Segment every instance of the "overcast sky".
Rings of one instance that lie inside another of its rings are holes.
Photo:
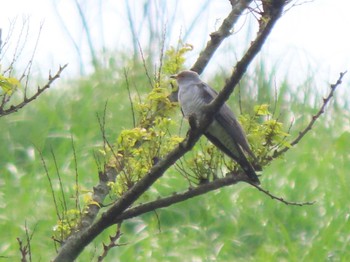
[[[288,70],[289,78],[299,79],[311,72],[319,80],[327,82],[336,80],[339,72],[350,69],[350,36],[349,32],[350,20],[350,0],[315,0],[296,7],[286,13],[278,23],[263,50],[262,56],[267,58],[271,66],[278,66],[285,75]],[[46,73],[49,68],[55,68],[60,64],[69,63],[69,76],[80,72],[77,53],[72,44],[58,17],[60,16],[78,45],[84,60],[84,64],[89,64],[89,55],[87,42],[82,31],[82,26],[73,0],[5,0],[0,0],[0,26],[3,30],[3,39],[7,33],[10,22],[17,17],[20,26],[22,17],[30,17],[31,30],[29,39],[34,43],[36,32],[41,22],[44,24],[36,57],[37,70]],[[106,0],[100,1],[81,1],[90,27],[95,48],[99,49],[103,45],[110,49],[130,49],[130,41],[131,37],[126,13],[125,1]],[[195,46],[194,54],[189,59],[189,67],[208,38],[208,34],[217,27],[228,12],[230,7],[227,0],[211,1],[200,17],[198,27],[193,29],[185,40]],[[174,45],[181,31],[186,31],[190,25],[194,15],[206,1],[166,0],[167,12],[162,18],[169,16],[165,22],[169,23],[176,2],[178,3],[170,43]],[[139,17],[142,12],[142,1],[129,1],[133,15]],[[222,59],[217,58],[206,71],[210,71],[224,64]],[[238,50],[243,41],[236,42],[231,39],[226,42],[236,45]],[[223,52],[228,59],[231,55],[234,60],[237,52],[227,56],[225,52]],[[157,13],[154,8],[151,17],[157,17]],[[245,36],[243,48],[247,41]],[[236,32],[240,29],[236,27]],[[87,65],[85,70],[89,70]]]

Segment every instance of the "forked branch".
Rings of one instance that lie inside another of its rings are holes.
[[[53,77],[50,73],[49,75],[47,83],[42,87],[38,86],[37,90],[32,96],[28,97],[24,96],[23,101],[17,104],[10,105],[7,109],[7,105],[9,101],[8,99],[2,99],[2,101],[0,107],[0,117],[16,112],[20,109],[27,105],[34,100],[40,95],[47,89],[50,88],[54,81],[55,82],[59,77],[60,79],[60,75],[62,72],[67,66],[67,64],[63,66],[60,66],[58,70]]]

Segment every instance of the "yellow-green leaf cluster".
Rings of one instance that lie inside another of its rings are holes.
[[[57,224],[54,228],[54,236],[53,236],[55,240],[62,241],[66,239],[79,227],[81,219],[81,214],[79,210],[75,209],[70,209],[63,213],[62,217],[64,218],[60,219]]]
[[[200,183],[204,183],[216,178],[220,172],[222,166],[223,160],[223,154],[212,144],[207,141],[201,140],[195,148],[191,157],[187,162],[188,167],[191,172],[196,180]]]
[[[193,45],[184,43],[180,40],[179,40],[177,48],[173,47],[166,51],[163,66],[163,71],[164,73],[169,75],[178,73],[179,71],[183,70],[184,67],[185,57],[184,57],[186,53],[193,50]]]
[[[245,130],[250,144],[259,162],[260,163],[254,163],[262,166],[266,165],[269,161],[275,150],[284,147],[288,147],[290,145],[287,139],[289,134],[285,132],[283,124],[276,119],[274,119],[272,114],[269,110],[269,104],[262,104],[254,107],[254,115],[241,115],[239,119]],[[225,169],[229,171],[234,171],[238,169],[239,165],[220,152],[216,147],[208,143],[206,144],[201,143],[192,150],[190,158],[186,158],[186,166],[182,169],[190,170],[191,174],[187,174],[188,176],[192,176],[200,183],[207,181],[225,173]]]
[[[183,138],[171,134],[171,130],[176,126],[172,116],[174,111],[179,112],[177,103],[171,102],[169,98],[171,94],[169,75],[176,73],[183,68],[185,60],[184,56],[188,51],[192,50],[192,46],[179,41],[177,48],[172,47],[165,53],[164,60],[162,64],[162,75],[156,78],[151,91],[139,102],[134,104],[135,117],[137,118],[137,125],[131,129],[123,130],[120,134],[116,142],[114,153],[108,152],[107,156],[111,158],[108,162],[108,166],[116,169],[118,174],[116,182],[109,184],[111,190],[116,196],[120,196],[144,176],[148,173],[152,166],[163,157],[179,143]]]
[[[138,119],[138,125],[146,128],[149,126],[151,126],[157,117],[164,118],[168,118],[177,106],[177,105],[169,100],[170,91],[167,87],[161,86],[158,83],[147,96],[145,100],[139,103],[135,106]]]
[[[250,143],[255,154],[261,162],[260,164],[263,166],[273,153],[276,150],[282,147],[291,146],[287,140],[289,134],[284,131],[283,123],[279,122],[278,120],[273,118],[272,114],[269,110],[269,104],[263,104],[254,107],[254,115],[241,115],[239,119],[246,131],[248,139]]]
[[[12,77],[7,77],[1,74],[0,75],[0,87],[5,94],[10,95],[16,90],[16,88],[20,86],[20,83],[16,78]]]
[[[174,121],[168,118],[157,116],[152,123],[152,125],[147,128],[136,127],[132,129],[122,131],[117,140],[118,151],[118,155],[122,157],[122,164],[118,166],[121,167],[116,183],[111,183],[110,186],[112,190],[117,196],[121,195],[138,181],[145,175],[147,174],[153,165],[173,148],[182,138],[170,134],[169,129],[174,125]]]
[[[118,137],[116,145],[119,164],[118,162],[119,174],[116,183],[110,183],[111,191],[118,196],[122,194],[148,173],[152,166],[175,146],[182,138],[171,134],[170,130],[175,127],[175,122],[170,116],[177,107],[176,103],[171,102],[168,97],[170,93],[169,89],[157,83],[150,93],[146,96],[144,100],[135,105],[135,115],[138,117],[137,126],[132,129],[123,130]],[[112,160],[116,156],[111,156]]]
[[[87,190],[80,187],[77,189],[74,186],[73,190],[78,190],[79,194],[79,200],[82,200],[82,212],[80,208],[68,209],[60,214],[60,218],[57,223],[53,228],[54,234],[53,236],[55,240],[62,242],[67,238],[73,233],[78,230],[81,224],[82,215],[86,214],[89,205],[95,205],[100,207],[100,204],[92,199],[92,195],[90,190]]]
[[[269,105],[267,104],[260,104],[262,105],[258,105],[254,106],[254,111],[256,116],[265,116],[270,115],[269,109]]]

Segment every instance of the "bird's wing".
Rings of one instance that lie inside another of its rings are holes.
[[[225,102],[224,104],[216,115],[215,114],[215,119],[222,125],[228,127],[226,131],[227,131],[235,142],[245,151],[254,158],[255,157],[250,148],[243,129],[232,111]],[[217,92],[208,85],[202,82],[201,86],[204,90],[206,95],[204,96],[206,103],[210,103],[218,94]]]
[[[238,162],[246,173],[255,183],[260,184],[259,180],[256,174],[254,169],[242,151],[242,149],[251,155],[254,159],[255,157],[251,151],[243,130],[241,126],[233,113],[229,107],[225,103],[219,111],[215,116],[215,120],[220,127],[213,126],[214,129],[218,128],[227,127],[221,138],[211,133],[210,131],[205,133],[208,139],[221,150],[229,156]],[[203,88],[203,97],[206,103],[209,103],[218,95],[216,91],[209,86],[203,83],[198,87]],[[229,143],[225,145],[225,140],[226,134],[233,140]],[[218,131],[211,130],[215,133]],[[227,145],[231,143],[231,146]]]
[[[236,142],[236,143],[240,145],[242,149],[251,155],[253,154],[250,148],[243,129],[236,118],[233,113],[230,109],[226,104],[224,104],[219,113],[215,117],[216,120],[221,124],[228,127],[227,131],[230,135]]]
[[[202,96],[205,102],[205,103],[209,104],[216,96],[217,98],[218,93],[216,91],[206,84],[202,82],[202,83],[197,84],[197,85],[202,92]]]

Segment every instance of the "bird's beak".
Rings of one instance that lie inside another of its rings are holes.
[[[170,78],[177,79],[177,74],[173,75],[171,75]]]

